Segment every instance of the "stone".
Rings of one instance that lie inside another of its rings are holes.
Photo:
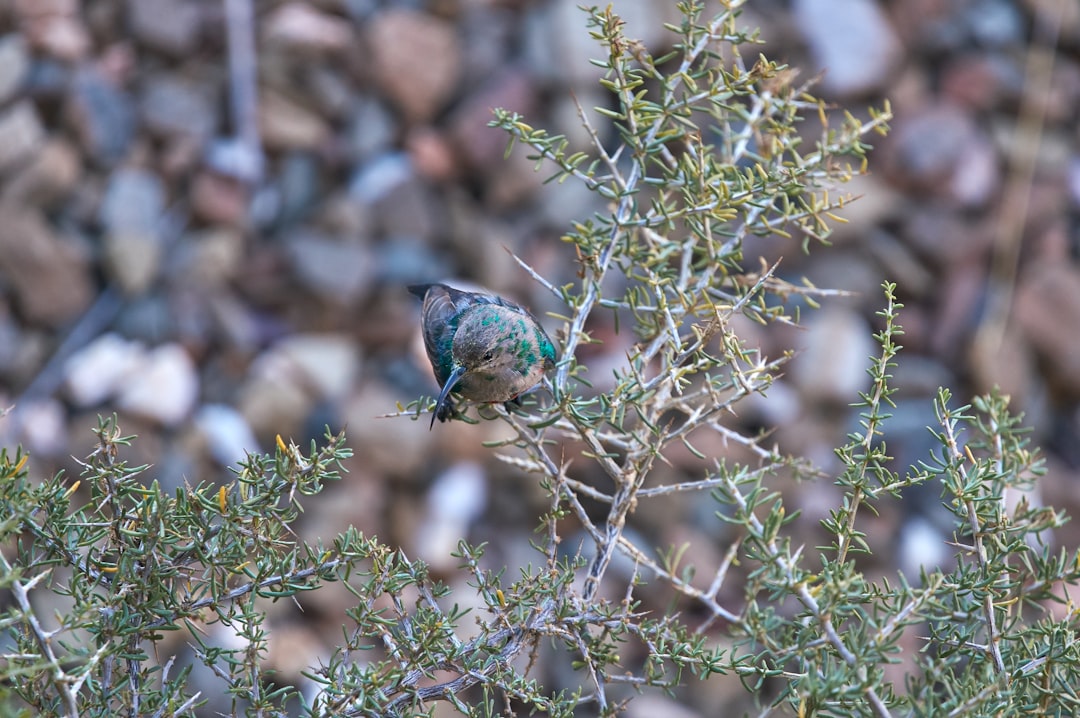
[[[871,329],[865,320],[852,310],[831,305],[804,316],[806,330],[805,343],[790,365],[790,375],[804,396],[812,400],[844,406],[858,400],[858,392],[866,389],[870,380],[865,370],[870,366],[870,357],[876,353],[877,349],[871,337]]]
[[[102,165],[110,166],[124,157],[134,136],[136,122],[135,109],[130,97],[124,90],[107,80],[96,69],[83,67],[75,72],[71,90],[67,95],[66,113],[82,146],[90,157]]]
[[[83,312],[93,299],[94,290],[88,258],[81,248],[57,235],[38,210],[0,203],[0,269],[12,289],[20,312],[26,320],[51,326],[61,326]]]
[[[356,98],[348,112],[344,136],[345,149],[350,160],[360,163],[374,156],[386,154],[395,136],[397,129],[392,113],[376,97],[362,95]]]
[[[250,425],[242,414],[233,407],[222,404],[208,404],[201,407],[196,414],[194,422],[197,430],[203,435],[211,454],[217,463],[224,467],[234,467],[248,455],[258,452],[260,447]]]
[[[1037,354],[1052,384],[1073,397],[1080,397],[1080,334],[1070,329],[1080,325],[1080,269],[1070,263],[1047,261],[1029,266],[1020,279],[1013,308],[1013,319]]]
[[[360,355],[355,342],[344,334],[298,334],[283,338],[273,349],[273,360],[282,362],[298,379],[301,385],[310,389],[317,398],[324,400],[340,399],[349,393],[360,371]]]
[[[537,91],[528,73],[519,68],[507,68],[489,79],[474,92],[467,95],[450,116],[450,134],[459,155],[465,159],[470,167],[482,173],[497,170],[503,162],[508,140],[505,132],[487,125],[492,119],[492,108],[500,108],[519,113],[528,118],[535,114],[537,102]]]
[[[196,49],[202,30],[203,16],[199,3],[194,0],[128,0],[128,20],[131,31],[140,42],[149,47],[176,57],[183,57],[189,55]]]
[[[821,88],[828,94],[838,96],[860,95],[883,88],[902,58],[902,47],[883,10],[872,0],[796,0],[793,6],[793,19],[807,42],[815,66],[807,69],[814,71],[824,71]]]
[[[295,273],[302,285],[317,296],[346,305],[352,304],[368,291],[372,275],[373,265],[370,249],[362,242],[329,235],[310,229],[302,229],[293,233],[286,242],[287,250]]]
[[[315,399],[310,391],[304,386],[298,373],[288,362],[283,361],[271,348],[259,356],[252,364],[246,378],[237,395],[236,407],[263,444],[269,445],[277,434],[287,437],[298,435],[315,405]]]
[[[67,62],[74,62],[82,60],[88,55],[92,44],[88,30],[79,16],[54,16],[46,18],[39,22],[29,34],[35,47],[39,49],[45,54]]]
[[[969,114],[952,105],[941,104],[926,107],[899,119],[884,149],[883,163],[887,176],[904,191],[918,195],[945,199],[956,205],[971,208],[985,205],[996,193],[1001,181],[1001,172],[995,149],[989,137],[976,124]]]
[[[21,204],[43,206],[50,206],[65,199],[73,189],[80,176],[81,164],[77,149],[67,140],[59,136],[53,136],[46,140],[40,149],[21,170],[13,175],[0,192],[2,200],[16,205]]]
[[[158,275],[164,248],[159,226],[165,207],[164,187],[156,174],[145,170],[123,167],[111,174],[101,209],[101,221],[105,231],[104,244],[106,264],[122,289],[129,294],[137,294],[146,290]]]
[[[371,68],[379,89],[402,114],[407,124],[421,124],[430,121],[456,93],[461,75],[461,49],[455,28],[447,22],[428,14],[404,8],[392,8],[378,13],[367,22],[364,36],[371,52]]]
[[[424,515],[417,529],[414,548],[416,556],[426,562],[436,571],[450,571],[460,563],[460,559],[452,555],[462,537],[467,536],[472,525],[482,514],[488,500],[488,479],[486,471],[480,464],[470,461],[464,461],[453,465],[436,478],[426,497]]]
[[[258,110],[258,118],[261,135],[267,148],[273,150],[315,150],[330,138],[330,129],[323,119],[304,105],[276,91],[267,89],[261,93]]]
[[[171,343],[159,346],[149,351],[120,385],[116,401],[119,408],[136,416],[169,427],[177,426],[190,415],[197,402],[199,394],[199,378],[194,362],[186,350],[178,344]]]
[[[141,364],[146,352],[146,346],[110,332],[98,337],[69,357],[64,366],[64,385],[68,396],[73,405],[80,409],[95,407],[112,398],[129,375]]]
[[[45,130],[32,103],[24,100],[0,112],[0,175],[11,173],[32,158],[45,140]]]
[[[236,228],[241,228],[247,225],[251,203],[250,190],[243,181],[212,171],[207,170],[198,173],[193,180],[191,190],[191,203],[193,215],[204,222]]]
[[[0,104],[6,103],[16,95],[23,85],[29,72],[30,66],[30,58],[23,35],[13,33],[0,37]]]
[[[190,135],[201,141],[207,141],[218,129],[218,120],[213,89],[171,74],[159,73],[146,86],[139,98],[139,112],[145,127],[160,136]]]
[[[34,457],[61,457],[68,453],[69,448],[66,423],[67,415],[64,405],[58,400],[51,398],[43,398],[21,403],[16,407],[15,415],[21,442],[26,450]]]
[[[262,32],[263,40],[271,44],[278,43],[291,50],[317,54],[342,52],[355,42],[351,23],[344,19],[321,11],[305,2],[289,2],[274,9],[263,19]]]

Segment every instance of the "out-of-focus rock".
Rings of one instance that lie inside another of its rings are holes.
[[[180,270],[187,284],[209,290],[217,289],[226,285],[239,271],[244,258],[244,236],[236,230],[223,227],[216,227],[187,235],[181,240],[179,249],[182,254]]]
[[[175,426],[188,417],[194,408],[199,396],[199,380],[197,370],[191,357],[185,349],[177,344],[165,344],[149,351],[120,385],[117,397],[117,406],[124,411],[168,427]]]
[[[19,437],[26,450],[35,457],[59,457],[67,453],[69,446],[66,423],[66,410],[62,403],[56,399],[44,398],[19,404],[16,413]]]
[[[310,229],[304,229],[293,233],[287,241],[288,252],[296,275],[304,286],[317,296],[347,305],[359,298],[369,289],[373,267],[370,249],[364,243],[347,238],[330,236]]]
[[[798,0],[793,5],[794,19],[807,42],[816,67],[810,69],[824,71],[822,89],[829,94],[843,96],[858,95],[883,88],[901,59],[901,47],[885,13],[874,0]]]
[[[297,378],[299,383],[320,399],[339,399],[347,395],[358,377],[360,366],[360,358],[355,342],[345,335],[333,334],[297,334],[285,338],[276,345],[273,351],[275,360],[283,363]]]
[[[79,177],[81,166],[77,150],[70,142],[60,137],[51,137],[42,144],[39,150],[26,165],[13,175],[0,192],[3,201],[16,205],[22,204],[41,206],[49,206],[64,199],[72,190]]]
[[[68,397],[75,406],[81,409],[94,407],[113,397],[125,380],[142,362],[147,350],[141,343],[132,341],[112,332],[100,336],[67,359],[64,368],[64,383]]]
[[[1042,262],[1031,266],[1023,273],[1018,287],[1014,306],[1013,319],[1032,345],[1050,374],[1051,382],[1074,397],[1080,396],[1080,333],[1070,329],[1080,326],[1080,269],[1073,265],[1060,262]]]
[[[5,103],[13,97],[23,85],[30,67],[30,60],[25,40],[21,34],[9,34],[0,38],[0,104]]]
[[[206,404],[199,409],[195,417],[195,426],[203,436],[215,461],[222,466],[229,467],[237,465],[249,453],[256,453],[259,449],[258,442],[249,424],[242,414],[233,407],[222,404]]]
[[[191,189],[191,202],[193,215],[206,222],[237,228],[244,227],[247,223],[251,202],[249,189],[242,181],[211,171],[207,170],[198,173],[193,181]]]
[[[995,194],[1001,180],[998,159],[990,139],[975,124],[970,115],[953,106],[938,105],[898,118],[893,133],[885,147],[884,163],[889,178],[903,190],[924,197],[946,198],[959,207],[974,208],[985,206]]]
[[[371,51],[371,68],[380,90],[402,114],[408,123],[423,123],[432,119],[456,92],[461,75],[461,50],[455,28],[445,21],[431,15],[413,10],[392,8],[378,13],[366,23],[364,36]]]
[[[466,96],[452,114],[450,120],[450,135],[460,156],[464,158],[470,167],[479,172],[497,171],[502,163],[508,140],[506,132],[487,126],[492,118],[492,108],[500,108],[522,114],[525,118],[533,116],[536,105],[536,90],[529,75],[522,68],[510,68],[502,71],[490,79],[477,91]]]
[[[277,91],[266,89],[260,95],[258,111],[259,126],[263,141],[268,149],[277,150],[313,150],[326,142],[330,134],[329,127],[320,116],[301,103],[289,98]]]
[[[870,381],[866,372],[875,349],[870,328],[864,319],[853,311],[830,305],[805,317],[805,345],[790,364],[790,376],[806,397],[823,402],[845,406],[858,399],[858,392],[864,390]]]
[[[424,518],[418,527],[414,549],[416,554],[436,570],[453,570],[461,560],[452,556],[462,536],[467,536],[472,523],[479,518],[487,502],[487,476],[483,467],[475,462],[465,461],[452,466],[436,478],[426,497]]]
[[[354,41],[352,26],[347,20],[322,11],[305,2],[289,2],[272,10],[263,21],[263,39],[267,42],[280,44],[289,49],[316,54],[343,51]]]
[[[177,57],[187,56],[194,51],[201,36],[203,20],[203,12],[197,0],[128,0],[128,22],[133,33],[140,42],[153,49]]]
[[[159,73],[147,85],[139,97],[139,110],[144,125],[153,132],[161,136],[188,135],[204,142],[215,133],[218,123],[213,94],[208,87],[171,74]]]
[[[105,232],[105,259],[111,272],[123,290],[129,294],[137,294],[147,289],[157,276],[164,248],[159,226],[165,203],[164,188],[156,174],[141,169],[123,168],[112,173],[101,210],[101,219]]]
[[[4,203],[0,207],[0,269],[13,289],[19,310],[27,320],[55,326],[63,324],[81,313],[89,304],[93,296],[93,287],[90,277],[91,271],[86,254],[73,243],[60,238],[37,211]]]
[[[18,168],[37,153],[45,139],[45,131],[34,107],[29,101],[23,101],[0,112],[0,174],[8,174]]]
[[[439,205],[438,199],[418,174],[410,158],[406,154],[394,153],[381,156],[358,170],[350,181],[349,194],[361,207],[371,209],[371,232],[393,237],[404,236],[430,238],[436,231],[438,222],[435,214]]]
[[[96,162],[108,166],[123,158],[133,138],[136,124],[135,112],[132,101],[127,93],[107,80],[96,69],[83,67],[76,71],[70,92],[67,96],[67,115],[83,148]]]
[[[376,155],[385,153],[389,148],[397,130],[396,124],[391,112],[375,97],[361,95],[355,99],[348,112],[348,118],[343,139],[346,152],[351,160],[359,162]]]

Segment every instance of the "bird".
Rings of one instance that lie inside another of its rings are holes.
[[[511,402],[541,382],[546,372],[555,367],[556,351],[554,345],[536,318],[523,307],[496,295],[460,290],[441,283],[408,285],[408,291],[422,300],[421,325],[425,346],[435,377],[441,388],[429,428],[433,428],[436,417],[443,423],[454,414],[451,392],[469,400],[482,403]]]

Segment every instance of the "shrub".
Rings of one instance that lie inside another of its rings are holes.
[[[831,477],[729,419],[741,401],[767,392],[789,356],[767,357],[737,332],[740,316],[764,324],[798,322],[793,297],[808,305],[832,292],[783,281],[773,266],[745,267],[742,249],[758,235],[780,235],[804,246],[824,241],[848,198],[835,188],[863,168],[869,134],[886,131],[887,108],[864,121],[830,112],[788,68],[743,54],[754,38],[738,29],[732,9],[704,19],[700,2],[685,2],[673,50],[661,58],[625,35],[611,8],[588,10],[589,28],[607,56],[598,62],[612,105],[580,114],[592,146],[580,152],[514,114],[497,110],[493,123],[528,150],[552,180],[576,182],[609,201],[609,210],[576,223],[564,238],[577,255],[578,281],[558,285],[520,261],[522,268],[565,306],[558,369],[523,411],[484,407],[484,417],[502,422],[508,437],[491,447],[501,459],[536,476],[551,500],[538,522],[535,564],[512,576],[485,565],[482,547],[461,543],[457,555],[476,595],[460,602],[416,560],[354,529],[312,546],[289,531],[305,499],[336,479],[349,450],[339,434],[305,450],[280,440],[273,454],[251,456],[227,485],[185,487],[170,495],[123,459],[128,442],[112,418],[99,422],[97,446],[79,478],[30,479],[21,451],[0,453],[3,626],[2,692],[11,710],[48,715],[177,715],[194,713],[207,697],[192,681],[193,670],[207,667],[238,715],[428,715],[443,701],[465,714],[615,715],[640,692],[679,687],[720,673],[739,677],[759,711],[812,715],[930,715],[1073,714],[1077,711],[1075,613],[1061,589],[1080,576],[1080,557],[1051,550],[1042,540],[1065,516],[1003,497],[1036,479],[1041,466],[1002,396],[988,396],[962,407],[940,390],[934,452],[902,475],[890,468],[884,436],[900,334],[894,285],[886,284],[870,388],[859,398],[861,425],[836,452],[844,470]],[[955,567],[871,580],[857,561],[875,550],[863,518],[921,483],[935,486],[955,518]],[[305,695],[266,672],[267,603],[319,588],[340,581],[355,596],[338,649],[306,674],[319,690]],[[727,550],[718,569],[699,577],[678,549],[656,551],[631,530],[638,506],[677,494],[696,494],[727,527]],[[828,541],[814,549],[793,543],[793,519],[777,486],[792,479],[835,482],[844,496],[822,524]],[[635,340],[610,389],[593,389],[577,356],[598,316],[608,317]],[[580,677],[577,690],[553,688],[538,677],[540,661],[562,661]],[[163,635],[179,630],[191,646],[191,660],[158,654]],[[641,594],[660,589],[675,598],[666,612],[644,611]],[[66,609],[46,616],[31,599],[42,591],[63,597]],[[822,136],[811,144],[797,130],[807,114],[821,119]],[[592,462],[604,478],[590,484],[580,478],[583,463]],[[884,669],[903,660],[905,684],[892,683]],[[698,447],[737,446],[744,461]],[[683,473],[655,470],[678,453]],[[581,550],[566,545],[572,529],[585,534]],[[208,639],[209,627],[230,635],[229,643]],[[417,418],[427,401],[401,411]]]

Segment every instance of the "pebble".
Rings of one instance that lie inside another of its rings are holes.
[[[887,150],[884,160],[889,178],[904,190],[918,195],[945,199],[960,207],[973,208],[984,206],[994,197],[1001,180],[999,163],[992,143],[986,133],[976,126],[970,115],[951,105],[942,104],[930,106],[898,120],[886,146]]]
[[[77,184],[82,168],[78,152],[71,142],[61,137],[50,137],[44,141],[40,148],[27,163],[4,184],[0,193],[2,200],[17,205],[27,205],[47,207],[62,203]]]
[[[807,399],[844,406],[858,400],[858,392],[865,390],[871,380],[865,370],[870,366],[870,357],[877,354],[878,350],[871,337],[871,329],[865,320],[855,312],[832,304],[803,317],[807,330],[803,336],[803,346],[790,364],[790,377]]]
[[[183,347],[173,342],[150,349],[125,377],[119,388],[116,399],[117,407],[138,417],[155,422],[165,427],[174,427],[189,417],[194,409],[199,397],[199,379],[197,370],[191,357]]]
[[[71,90],[67,98],[67,115],[84,150],[99,164],[109,166],[123,158],[134,136],[136,124],[136,115],[132,100],[127,93],[107,80],[94,68],[82,67],[75,72]]]
[[[1013,319],[1036,351],[1050,375],[1051,385],[1059,387],[1073,397],[1080,397],[1080,334],[1063,328],[1080,326],[1080,267],[1060,262],[1044,262],[1029,267],[1021,277],[1017,291],[1013,311]]]
[[[89,306],[94,294],[89,257],[80,247],[57,234],[37,210],[0,203],[0,271],[13,291],[18,309],[24,319],[33,325],[39,323],[49,326],[60,326],[79,315]]]
[[[416,555],[437,571],[449,571],[457,566],[461,560],[452,555],[457,549],[458,542],[464,537],[469,535],[469,529],[484,511],[488,498],[487,484],[488,480],[486,470],[477,462],[465,461],[453,465],[437,477],[427,494],[423,518],[419,524],[414,547]]]
[[[285,242],[292,269],[302,285],[315,295],[345,305],[352,304],[368,292],[374,268],[370,249],[364,243],[342,237],[331,236],[308,228],[301,228],[291,234]]]
[[[64,364],[64,384],[67,396],[76,408],[83,409],[99,406],[114,396],[126,380],[142,363],[146,354],[146,347],[139,342],[131,341],[115,333],[107,333],[100,336],[74,354]]]
[[[22,101],[0,112],[0,175],[11,173],[27,163],[38,151],[45,139],[45,130],[33,105],[28,101]]]
[[[24,84],[30,69],[30,59],[27,49],[25,39],[20,34],[8,34],[0,38],[0,104],[6,103],[12,99]]]
[[[160,227],[161,217],[165,207],[165,190],[159,177],[152,172],[133,168],[121,168],[111,174],[101,208],[101,221],[105,231],[104,244],[106,264],[121,288],[131,296],[146,290],[157,277],[164,249]]]
[[[339,398],[348,395],[359,375],[361,364],[357,344],[342,334],[295,334],[284,338],[277,344],[266,360],[282,362],[287,371],[294,373],[299,384],[311,390],[316,397],[323,400]]]
[[[330,129],[326,122],[314,112],[299,101],[272,90],[265,90],[260,96],[258,111],[259,128],[263,141],[269,150],[314,150],[327,141],[330,135]]]
[[[234,467],[249,454],[254,454],[260,450],[260,446],[247,420],[236,408],[223,404],[206,404],[199,408],[194,418],[194,425],[201,434],[209,447],[211,454],[221,467]]]
[[[825,72],[821,86],[827,94],[844,97],[856,96],[883,89],[900,61],[902,49],[898,39],[881,7],[872,0],[797,0],[793,5],[793,18],[808,44],[815,67],[806,69]]]
[[[391,8],[378,13],[367,21],[364,28],[364,37],[371,52],[371,69],[379,89],[401,114],[408,125],[431,121],[457,91],[462,72],[462,52],[455,28],[447,22],[430,14],[403,8]]]
[[[214,93],[215,88],[172,74],[161,73],[145,90],[138,99],[140,117],[145,127],[157,135],[168,137],[178,135],[190,136],[202,143],[207,141],[218,129],[218,118],[216,112]]]
[[[154,50],[176,57],[189,56],[195,49],[201,37],[203,20],[203,4],[195,0],[130,0],[126,3],[128,10],[128,20],[131,30],[139,41]]]
[[[287,2],[268,13],[262,23],[262,38],[267,43],[279,43],[291,50],[317,54],[342,52],[355,41],[351,25],[348,21],[317,9],[306,3],[298,2]]]

